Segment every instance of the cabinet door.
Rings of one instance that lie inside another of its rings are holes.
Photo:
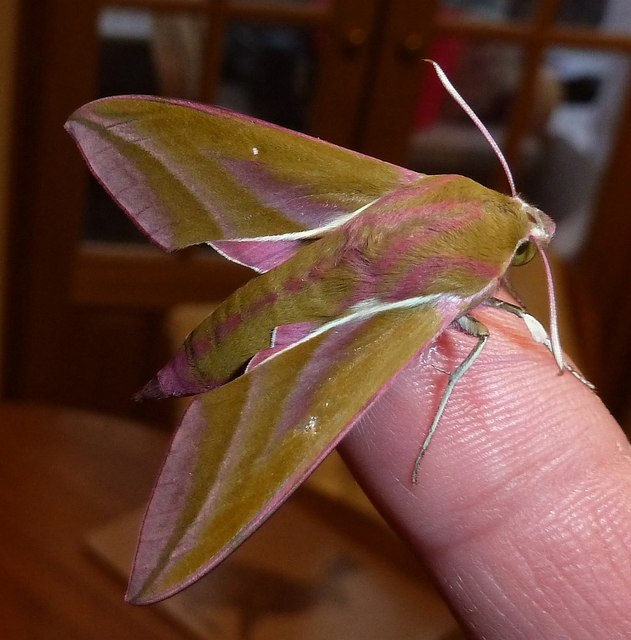
[[[192,250],[181,256],[166,256],[148,245],[92,181],[62,125],[70,113],[80,105],[103,94],[154,93],[216,103],[345,144],[353,144],[375,29],[378,0],[279,0],[275,2],[212,0],[125,0],[107,1],[44,0],[35,4],[23,1],[19,110],[19,153],[11,235],[12,263],[8,351],[8,386],[12,396],[69,403],[123,412],[131,407],[127,399],[166,355],[159,353],[160,321],[165,310],[178,303],[219,300],[250,276],[248,272],[205,251]]]

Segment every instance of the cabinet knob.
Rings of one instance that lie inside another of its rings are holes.
[[[349,50],[356,50],[366,43],[368,39],[368,31],[361,27],[355,26],[357,27],[351,27],[346,30],[344,36],[344,43]]]
[[[401,54],[407,59],[416,59],[422,53],[424,41],[422,35],[418,33],[411,33],[406,35],[401,42]]]

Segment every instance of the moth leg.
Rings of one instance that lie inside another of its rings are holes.
[[[518,317],[523,320],[533,339],[537,342],[544,345],[552,354],[551,342],[546,330],[536,318],[527,312],[524,308],[496,298],[491,297],[483,304],[502,310]],[[584,377],[582,373],[563,360],[564,369],[573,375],[581,382],[593,391],[595,387],[591,382]]]
[[[449,374],[449,379],[435,415],[415,462],[412,475],[412,484],[417,484],[420,464],[427,450],[443,414],[448,401],[456,384],[464,374],[473,364],[481,352],[489,336],[489,331],[485,325],[471,316],[463,315],[452,323],[453,327],[477,339],[477,343],[467,356],[453,372]]]

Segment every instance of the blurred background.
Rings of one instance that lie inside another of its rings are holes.
[[[505,149],[521,193],[559,222],[555,244],[570,302],[564,313],[578,336],[574,355],[596,383],[605,402],[621,421],[628,420],[631,348],[626,318],[631,299],[626,284],[631,180],[631,106],[628,99],[631,9],[624,0],[443,0],[439,1],[263,0],[119,0],[115,2],[48,0],[36,3],[3,0],[0,27],[2,49],[1,148],[3,335],[2,370],[4,395],[99,409],[125,415],[163,417],[165,409],[130,403],[130,390],[138,388],[169,354],[170,318],[186,305],[218,301],[247,278],[247,273],[202,251],[166,257],[147,245],[89,177],[61,124],[76,107],[98,96],[126,93],[152,93],[220,104],[426,173],[457,172],[504,191],[506,186],[490,147],[419,60],[426,55],[438,61]]]
[[[631,336],[627,319],[631,312],[628,257],[631,251],[631,104],[628,85],[631,54],[631,4],[626,0],[161,0],[1,0],[0,9],[0,398],[66,406],[172,424],[176,410],[159,403],[135,404],[129,398],[168,357],[182,337],[212,306],[249,278],[247,271],[199,248],[170,257],[147,244],[92,180],[62,125],[72,110],[95,97],[126,93],[149,93],[220,104],[425,173],[459,173],[506,192],[506,181],[488,144],[420,60],[429,56],[439,63],[506,152],[521,194],[559,222],[554,247],[565,323],[572,338],[570,352],[597,386],[602,399],[625,427],[631,426]],[[546,321],[544,284],[539,274],[531,284],[534,310]]]

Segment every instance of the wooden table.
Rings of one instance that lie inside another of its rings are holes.
[[[144,505],[165,449],[166,435],[135,423],[79,411],[27,406],[0,405],[0,638],[11,640],[78,640],[173,639],[190,637],[153,608],[139,608],[123,603],[124,582],[92,557],[86,547],[86,535],[123,511]]]
[[[234,640],[331,637],[331,629],[347,638],[415,637],[430,640],[458,637],[456,623],[407,550],[383,524],[370,505],[349,504],[350,490],[337,494],[344,485],[333,457],[309,481],[264,527],[208,577],[161,605],[137,607],[124,603],[124,579],[135,536],[135,520],[121,532],[119,522],[129,523],[129,512],[145,505],[151,484],[166,449],[167,434],[136,423],[75,410],[0,404],[0,625],[0,640],[154,640],[186,638]],[[115,539],[116,545],[95,545],[95,540]]]

